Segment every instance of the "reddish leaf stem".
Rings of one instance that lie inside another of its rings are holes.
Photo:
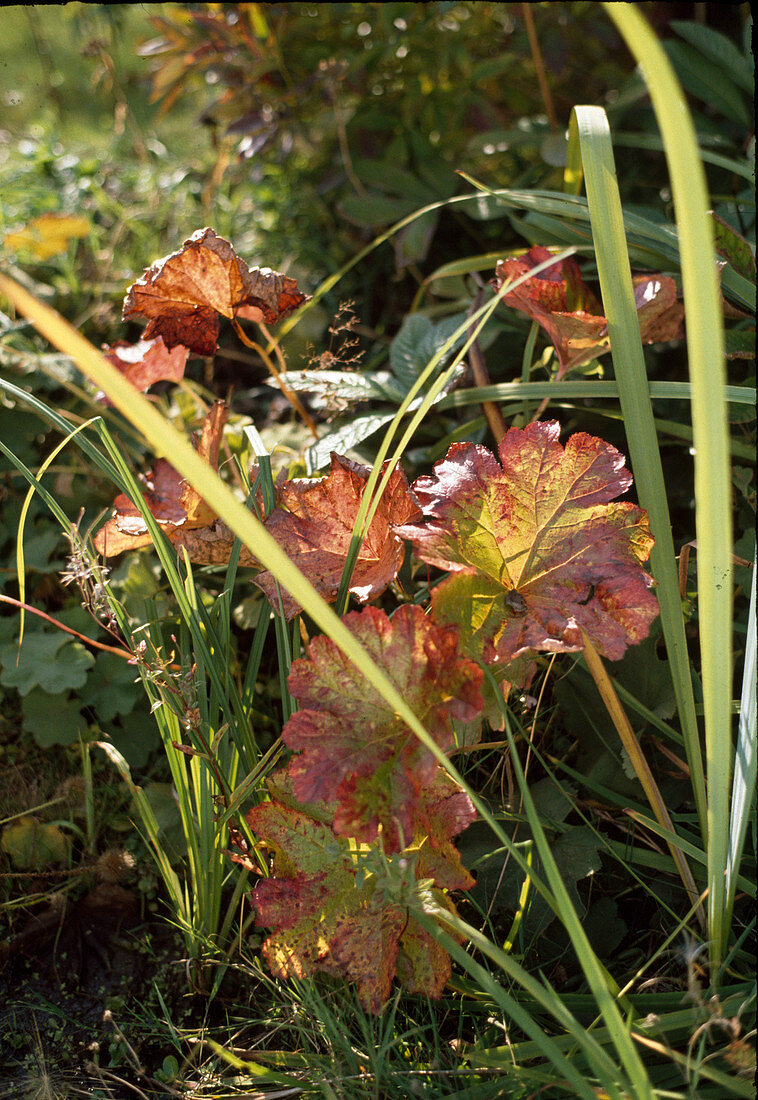
[[[126,659],[132,659],[134,655],[131,650],[112,646],[93,640],[64,624],[40,610],[28,604],[5,595],[0,595],[0,602],[4,602],[42,618],[59,629],[72,635],[87,645],[122,657]]]

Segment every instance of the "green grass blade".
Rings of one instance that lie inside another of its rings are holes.
[[[717,968],[726,948],[730,922],[725,889],[729,832],[729,805],[733,749],[731,708],[732,652],[732,551],[731,480],[727,427],[725,349],[722,313],[711,220],[708,215],[710,203],[692,119],[680,87],[666,55],[647,22],[633,5],[603,4],[643,71],[665,148],[677,224],[686,318],[695,459],[696,528],[698,541],[698,602],[706,751],[709,890],[708,904],[711,962]]]
[[[651,402],[627,250],[609,128],[604,109],[595,107],[575,107],[571,119],[567,174],[573,184],[584,174],[603,301],[626,435],[639,502],[648,513],[655,544],[650,556],[678,710],[699,818],[704,836],[707,829],[707,798],[676,562],[666,490]]]
[[[470,955],[445,929],[464,937],[514,981],[540,1006],[554,1017],[561,1028],[565,1029],[580,1047],[610,1095],[620,1097],[616,1079],[620,1076],[613,1061],[592,1035],[578,1023],[556,992],[533,977],[510,956],[495,946],[478,930],[443,908],[433,910],[433,919],[424,913],[414,913],[414,917],[425,930],[442,944],[450,954],[475,980],[479,989],[487,993],[504,1013],[522,1030],[533,1039],[536,1048],[576,1090],[572,1095],[597,1099],[597,1092],[564,1055],[556,1041],[545,1034],[543,1028],[520,1002],[509,994],[484,966],[472,959]]]
[[[745,652],[740,710],[731,803],[731,814],[727,860],[726,890],[728,910],[732,908],[738,880],[738,872],[746,835],[752,800],[755,790],[758,762],[756,750],[757,714],[756,687],[756,673],[758,640],[756,636],[756,559],[754,555],[751,594]]]
[[[524,807],[549,885],[558,905],[560,917],[570,938],[580,964],[612,1040],[619,1059],[627,1074],[637,1100],[653,1100],[652,1086],[615,1000],[608,987],[608,975],[593,951],[555,861],[529,789],[516,749],[507,711],[503,708],[506,724],[505,731],[510,747],[510,759],[519,786]],[[491,674],[485,668],[485,673],[495,687]]]

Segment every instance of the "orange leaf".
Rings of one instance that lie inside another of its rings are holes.
[[[266,520],[266,527],[294,562],[327,601],[334,601],[338,592],[355,521],[369,474],[368,468],[332,452],[330,474],[324,478],[296,480],[284,483],[280,491],[281,507],[277,507]],[[361,603],[374,599],[394,580],[404,557],[403,541],[392,531],[392,525],[406,523],[420,516],[420,512],[409,492],[405,474],[397,467],[390,479],[362,545],[349,589]],[[278,607],[277,585],[271,573],[263,572],[255,579],[274,605]],[[285,615],[291,619],[300,607],[287,593],[281,592]]]
[[[208,227],[194,233],[179,250],[152,264],[141,278],[130,287],[124,302],[123,317],[145,316],[149,321],[144,338],[162,336],[169,349],[181,343],[198,355],[211,356],[215,353],[219,330],[219,314],[232,320],[244,307],[255,307],[255,318],[272,324],[291,313],[308,298],[298,290],[295,280],[266,268],[249,268],[237,255],[232,245]]]
[[[137,389],[144,392],[153,384],[162,380],[177,382],[183,378],[189,350],[185,346],[178,344],[171,350],[167,348],[163,338],[159,337],[154,340],[141,340],[134,344],[119,340],[103,349],[104,355],[124,376]],[[97,394],[97,400],[106,405],[112,404],[105,394]]]
[[[145,486],[144,495],[148,508],[175,547],[185,546],[191,561],[197,564],[228,564],[235,536],[219,519],[202,498],[165,459],[159,459],[153,470],[141,478]],[[95,549],[105,557],[113,557],[126,550],[139,548],[152,542],[145,520],[137,507],[126,495],[120,494],[114,502],[115,513],[94,538]],[[228,411],[223,401],[216,401],[204,421],[202,434],[196,449],[212,469],[217,469],[221,438]],[[240,566],[257,568],[257,561],[243,546],[239,561]]]
[[[539,274],[526,279],[522,284],[504,295],[504,304],[527,314],[544,329],[555,348],[559,364],[558,379],[574,367],[610,351],[606,318],[598,301],[584,282],[578,265],[572,257],[557,262]],[[642,339],[646,344],[682,338],[683,307],[678,301],[674,279],[659,274],[634,277],[633,283]],[[497,263],[496,276],[489,284],[498,291],[506,280],[515,280],[551,257],[549,249],[536,245],[521,257],[508,258]]]

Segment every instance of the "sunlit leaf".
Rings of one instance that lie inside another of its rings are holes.
[[[169,351],[161,336],[154,340],[141,340],[134,344],[123,341],[118,341],[104,349],[105,356],[137,389],[144,392],[153,384],[162,380],[177,382],[183,378],[189,350],[179,343]],[[98,394],[98,400],[107,405],[111,403],[104,394]]]
[[[211,356],[215,353],[219,330],[219,315],[231,319],[237,316],[272,324],[291,313],[308,299],[300,292],[294,279],[265,268],[250,268],[237,255],[232,245],[208,227],[194,233],[179,250],[152,264],[141,278],[130,287],[124,302],[123,317],[144,316],[150,321],[144,333],[144,340],[161,336],[169,349],[181,344],[197,355]]]
[[[304,977],[318,970],[354,981],[360,1001],[369,1012],[379,1013],[388,999],[395,971],[408,990],[439,998],[451,973],[450,958],[414,920],[413,908],[425,909],[429,902],[455,912],[451,901],[430,883],[419,879],[413,858],[402,856],[388,860],[376,849],[358,848],[348,839],[336,837],[327,824],[277,800],[272,787],[273,800],[257,806],[246,815],[251,829],[274,854],[274,877],[260,881],[251,895],[257,925],[274,929],[264,942],[261,951],[276,978]]]
[[[486,448],[471,443],[453,445],[430,477],[420,477],[411,488],[427,518],[395,529],[411,540],[420,559],[451,573],[433,592],[433,615],[440,621],[459,626],[466,651],[487,661],[508,662],[533,650],[560,652],[581,649],[583,629],[604,656],[618,661],[628,645],[645,638],[658,607],[650,588],[652,581],[641,568],[653,544],[645,512],[631,503],[610,502],[632,484],[621,454],[605,442],[580,432],[570,437],[565,448],[560,445],[558,422],[544,422],[509,430],[498,448],[502,466]]]
[[[317,480],[301,479],[285,482],[279,490],[280,505],[266,519],[267,529],[326,600],[333,601],[337,596],[357,514],[369,475],[370,469],[332,452],[330,475]],[[392,526],[419,516],[419,511],[410,494],[404,473],[397,467],[393,472],[363,542],[351,580],[350,591],[361,603],[377,597],[396,577],[404,556],[403,542],[393,531]],[[278,607],[277,584],[268,571],[259,574],[255,581],[266,594],[274,607]],[[297,613],[300,605],[283,590],[281,596],[284,613],[289,619]]]
[[[370,843],[381,829],[386,851],[398,851],[420,831],[434,837],[441,827],[432,818],[440,812],[426,789],[433,783],[440,765],[376,691],[367,685],[345,654],[328,638],[320,635],[309,644],[308,657],[294,661],[287,686],[302,708],[293,715],[282,732],[283,742],[300,754],[291,759],[288,769],[296,796],[302,801],[337,801],[332,824],[337,833]],[[403,605],[390,620],[385,613],[373,607],[346,615],[343,621],[395,685],[443,751],[454,746],[453,719],[468,723],[481,711],[481,669],[459,654],[457,633],[432,621],[417,606]],[[456,808],[466,820],[470,806]],[[442,831],[441,841],[453,834]]]
[[[235,538],[228,527],[219,520],[197,491],[185,481],[166,459],[158,459],[153,470],[141,478],[144,485],[143,496],[148,508],[168,538],[177,548],[186,547],[190,560],[198,564],[228,564]],[[114,514],[98,532],[93,540],[96,550],[105,557],[113,557],[125,551],[149,545],[152,541],[146,522],[136,505],[124,494],[119,494],[114,501]],[[219,451],[228,410],[223,401],[216,401],[206,416],[201,436],[197,443],[198,453],[214,471],[218,465]],[[257,563],[246,547],[241,548],[239,564],[244,567],[257,567]]]
[[[572,368],[610,351],[606,319],[598,300],[584,282],[577,262],[569,256],[528,279],[502,297],[505,304],[522,312],[538,322],[554,345],[559,363],[558,378]],[[677,300],[676,284],[668,276],[651,275],[634,278],[635,296],[643,343],[662,342],[682,338],[683,307]],[[549,249],[536,245],[520,258],[508,258],[498,263],[492,287],[498,291],[507,280],[516,280],[550,258]]]

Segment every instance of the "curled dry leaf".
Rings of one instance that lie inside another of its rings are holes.
[[[103,352],[105,356],[137,390],[144,392],[153,384],[159,381],[179,382],[183,377],[188,356],[188,349],[179,343],[169,351],[162,337],[152,340],[141,340],[134,344],[121,340],[103,348]],[[97,400],[106,406],[112,404],[104,393],[98,393]]]
[[[332,452],[330,474],[320,479],[300,479],[283,483],[279,491],[279,505],[266,520],[266,528],[326,601],[334,601],[338,592],[356,518],[369,474],[368,468]],[[350,585],[350,591],[361,603],[374,599],[394,580],[402,563],[404,552],[403,541],[393,532],[393,525],[404,523],[421,515],[409,492],[407,480],[401,469],[395,468],[362,544]],[[279,590],[273,576],[267,571],[259,574],[256,580],[275,608],[279,607]],[[292,618],[300,607],[289,594],[281,590],[282,607],[287,618]]]
[[[606,320],[599,301],[583,281],[579,266],[572,257],[557,262],[504,295],[505,304],[525,313],[540,324],[554,345],[559,364],[558,378],[571,369],[611,350]],[[643,343],[662,342],[682,338],[683,306],[677,300],[676,284],[673,279],[662,275],[647,275],[633,278],[635,298]],[[507,280],[516,280],[550,258],[549,249],[536,245],[521,257],[502,260],[497,264],[496,277],[489,284],[498,291]]]
[[[439,766],[433,755],[362,676],[345,654],[326,636],[318,636],[309,645],[307,658],[294,661],[287,685],[302,707],[292,716],[281,734],[285,744],[298,753],[287,766],[295,795],[302,801],[336,801],[332,827],[338,834],[372,842],[381,828],[386,851],[398,851],[420,832],[435,837],[440,829],[429,824],[426,789],[435,781]],[[383,611],[372,607],[346,615],[343,621],[408,703],[437,744],[446,752],[454,747],[453,719],[464,723],[474,720],[482,708],[481,692],[482,670],[459,653],[457,631],[433,622],[417,606],[403,605],[390,620]]]
[[[143,338],[162,336],[168,349],[181,343],[197,355],[208,356],[215,354],[219,330],[219,315],[232,319],[241,315],[272,324],[291,313],[309,299],[299,291],[295,280],[265,267],[250,268],[237,255],[232,245],[208,227],[194,233],[179,250],[152,264],[141,278],[130,287],[124,302],[123,317],[144,316],[149,322]]]
[[[246,816],[251,829],[274,855],[274,876],[258,883],[251,896],[258,926],[272,929],[261,950],[274,976],[303,978],[318,970],[355,982],[360,1002],[372,1013],[380,1013],[387,1001],[396,971],[406,989],[439,998],[451,973],[450,957],[414,919],[414,910],[433,911],[441,907],[454,914],[456,910],[448,897],[419,875],[419,862],[412,853],[388,861],[379,851],[336,836],[327,823],[277,799],[275,787],[271,786],[272,800],[254,807]]]
[[[185,481],[166,459],[159,459],[151,472],[141,478],[145,488],[143,495],[148,508],[175,547],[185,546],[190,560],[198,564],[228,564],[235,537],[228,527],[219,520],[197,491]],[[114,500],[115,513],[94,538],[95,549],[105,557],[113,557],[125,551],[140,548],[151,543],[152,539],[142,514],[128,496],[121,494]],[[204,420],[202,434],[197,444],[197,451],[213,470],[217,469],[220,444],[228,411],[223,401],[216,401]],[[257,568],[257,562],[244,546],[238,559],[241,566]]]
[[[427,519],[395,529],[412,540],[417,557],[452,574],[433,591],[433,614],[438,621],[459,626],[464,652],[489,662],[506,663],[540,650],[556,652],[582,649],[582,630],[609,660],[620,660],[627,646],[643,640],[658,610],[650,578],[641,568],[653,544],[646,513],[636,505],[612,500],[632,485],[621,454],[605,442],[580,432],[570,437],[565,448],[560,445],[558,422],[543,422],[509,430],[499,446],[501,466],[491,452],[478,444],[454,444],[430,477],[419,478],[411,488]]]

